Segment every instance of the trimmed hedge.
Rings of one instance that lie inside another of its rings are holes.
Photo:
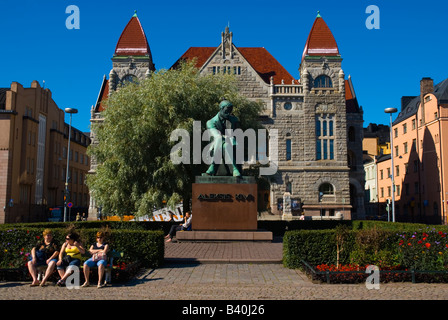
[[[431,226],[422,224],[396,223],[373,221],[353,221],[351,225],[352,229],[348,230],[339,259],[339,264],[374,264],[380,267],[388,267],[400,265],[405,268],[420,270],[438,270],[447,268],[448,254],[448,227],[444,225]],[[295,230],[285,232],[283,239],[283,264],[289,268],[301,268],[302,260],[313,266],[324,264],[329,265],[336,265],[337,256],[336,239],[336,228],[327,230]]]
[[[19,268],[25,266],[29,255],[33,246],[42,239],[42,231],[47,228],[51,229],[56,240],[62,245],[65,241],[65,237],[67,230],[63,224],[49,226],[48,223],[41,227],[32,227],[21,224],[17,225],[5,225],[0,228],[0,268]],[[125,253],[121,261],[127,263],[139,261],[144,267],[157,267],[163,265],[164,255],[164,232],[160,230],[151,231],[143,230],[112,229],[110,232],[110,237],[109,241],[111,249]],[[96,240],[96,234],[99,229],[77,228],[76,230],[80,234],[81,240],[87,251]]]
[[[335,234],[335,230],[296,230],[286,232],[283,241],[283,262],[286,268],[299,268],[302,264],[301,259],[312,265],[323,264],[321,263],[332,264],[336,264],[336,259],[337,255],[336,251]],[[340,261],[342,263],[348,263],[349,259],[349,253],[354,247],[356,231],[350,231],[344,246],[344,250],[341,252]]]

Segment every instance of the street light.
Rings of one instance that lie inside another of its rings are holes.
[[[67,205],[68,187],[68,178],[69,170],[70,150],[71,130],[72,118],[72,114],[78,113],[78,110],[74,108],[65,108],[65,113],[69,113],[70,115],[69,131],[68,142],[67,158],[66,173],[65,184],[64,205],[64,222],[66,222],[67,218]]]
[[[396,108],[387,108],[383,111],[386,113],[390,113],[390,140],[391,148],[391,170],[392,190],[392,222],[395,222],[395,193],[394,172],[394,166],[393,145],[393,140],[392,119],[392,114],[398,111],[397,110]]]

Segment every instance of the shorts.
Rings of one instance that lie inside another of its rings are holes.
[[[37,267],[40,266],[47,266],[46,260],[38,259],[40,258],[36,257],[36,262],[35,266]],[[55,263],[59,260],[55,259],[51,259],[50,262],[54,261]],[[29,261],[32,261],[33,259],[31,255],[29,257]]]
[[[69,263],[65,260],[62,260],[62,262],[60,266],[57,266],[58,271],[59,270],[62,270],[66,268],[67,267],[71,266],[75,266],[80,267],[81,262],[80,259],[72,258],[70,262]]]
[[[103,265],[105,267],[106,267],[108,263],[107,260],[92,261],[92,257],[84,262],[84,264],[91,268],[94,267],[100,267],[98,266]]]

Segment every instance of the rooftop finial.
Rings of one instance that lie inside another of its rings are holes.
[[[137,10],[134,10],[134,14],[133,17],[137,17]]]
[[[321,18],[320,11],[317,11],[317,18]]]

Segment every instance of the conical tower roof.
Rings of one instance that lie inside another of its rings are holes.
[[[144,31],[138,18],[136,12],[126,26],[121,35],[116,46],[115,55],[120,56],[151,56],[149,45]]]
[[[338,56],[339,52],[337,44],[333,35],[329,28],[318,12],[318,14],[310,31],[302,56],[302,60],[307,56]]]

